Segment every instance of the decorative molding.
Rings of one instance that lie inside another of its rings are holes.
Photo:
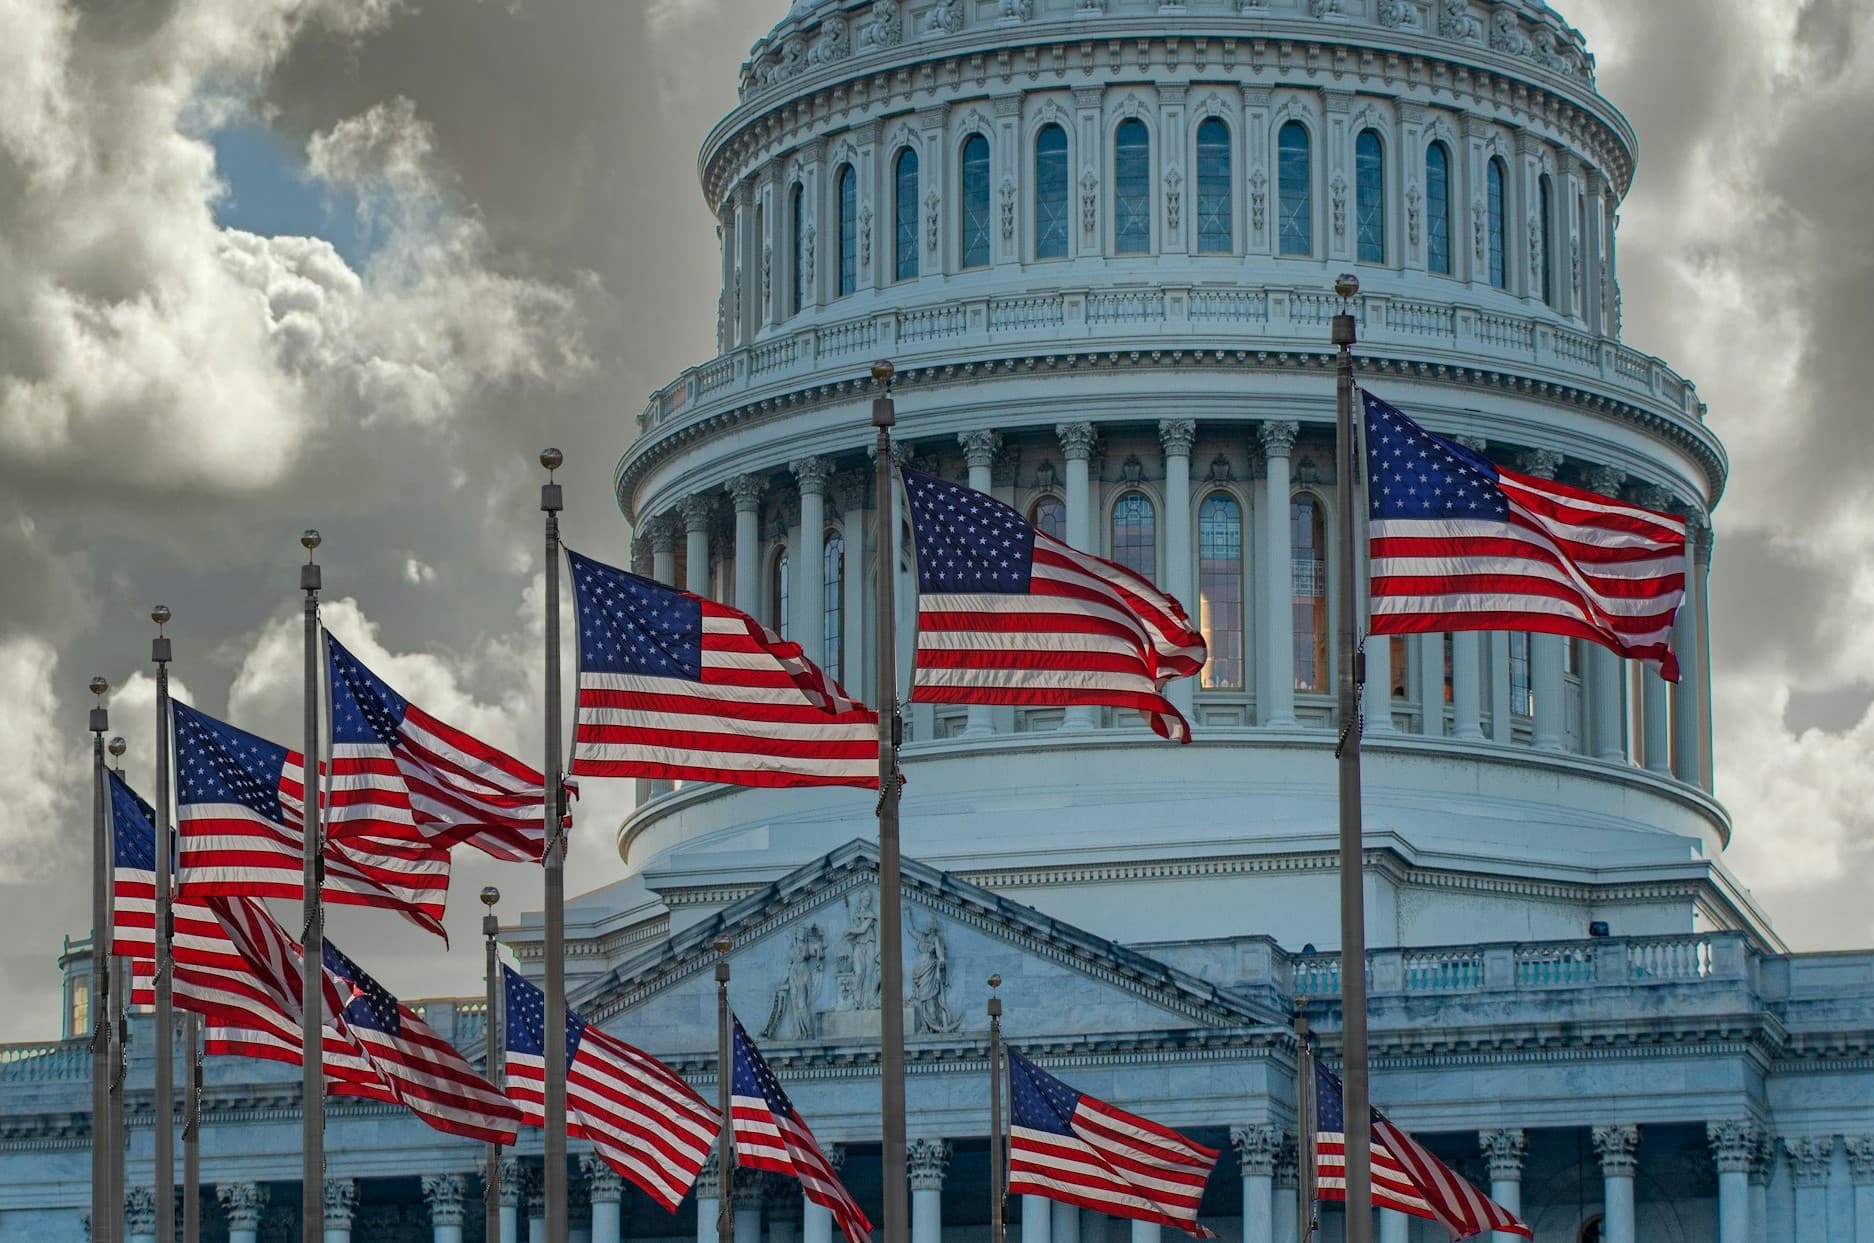
[[[1792,1181],[1798,1187],[1826,1187],[1834,1153],[1835,1139],[1834,1135],[1810,1135],[1795,1137],[1785,1137],[1783,1143],[1789,1162]]]

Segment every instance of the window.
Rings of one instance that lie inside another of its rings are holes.
[[[1150,216],[1151,204],[1150,183],[1149,134],[1143,122],[1135,119],[1122,121],[1115,132],[1114,195],[1115,254],[1145,254],[1150,249]]]
[[[1540,295],[1544,302],[1553,306],[1555,301],[1553,279],[1556,257],[1553,241],[1553,222],[1552,181],[1546,173],[1538,179],[1538,227],[1541,253],[1538,258]]]
[[[1035,528],[1055,539],[1067,543],[1066,524],[1066,507],[1059,498],[1049,496],[1038,499],[1031,507],[1028,520]]]
[[[784,546],[776,552],[771,562],[772,572],[770,588],[770,625],[783,638],[787,638],[791,629],[790,610],[789,555]]]
[[[1243,636],[1243,547],[1241,507],[1232,496],[1215,492],[1204,500],[1199,513],[1199,624],[1210,654],[1201,674],[1203,688],[1239,689],[1244,685]]]
[[[1585,224],[1585,196],[1578,193],[1573,216],[1574,224],[1571,242],[1572,249],[1569,264],[1571,275],[1571,289],[1576,301],[1574,310],[1577,315],[1586,317],[1586,291],[1583,287],[1583,264],[1580,253],[1586,246],[1588,241]]]
[[[757,323],[766,323],[771,313],[767,298],[768,266],[767,259],[770,243],[766,230],[765,203],[758,203],[755,210],[755,236],[761,264],[760,285],[751,291],[751,297],[756,300],[755,316]]]
[[[88,1033],[91,1026],[89,1015],[89,979],[83,976],[73,977],[71,986],[70,1023],[69,1035],[74,1038]]]
[[[810,262],[807,256],[807,235],[808,223],[804,199],[804,187],[796,182],[791,191],[790,202],[793,242],[793,262],[790,298],[790,312],[797,315],[802,308],[807,286],[811,279]]]
[[[1060,125],[1048,124],[1038,132],[1035,143],[1035,258],[1040,259],[1066,258],[1068,252],[1069,230],[1069,183],[1066,133]]]
[[[1385,176],[1383,150],[1378,132],[1366,128],[1356,138],[1356,251],[1358,262],[1385,263]]]
[[[1226,122],[1214,117],[1201,122],[1197,132],[1197,212],[1198,250],[1202,253],[1230,253],[1233,249],[1233,227],[1230,132]]]
[[[1434,142],[1426,149],[1425,202],[1427,238],[1427,261],[1429,272],[1445,275],[1452,275],[1450,243],[1450,157],[1447,149],[1442,142]]]
[[[1410,672],[1409,671],[1408,646],[1404,637],[1392,637],[1389,642],[1389,670],[1390,678],[1389,689],[1391,698],[1402,700],[1408,698]]]
[[[1321,504],[1312,494],[1298,493],[1291,500],[1292,605],[1294,690],[1316,692],[1327,690],[1328,652],[1327,564],[1323,513]]]
[[[1112,559],[1150,581],[1155,581],[1155,510],[1149,498],[1138,492],[1129,492],[1119,499],[1112,513]]]
[[[987,266],[990,261],[991,208],[990,203],[990,154],[988,140],[979,133],[964,141],[961,159],[961,183],[962,193],[960,265],[965,269]]]
[[[856,217],[856,174],[850,164],[841,166],[836,178],[837,220],[837,296],[849,295],[855,291],[857,278],[856,245],[857,222]]]
[[[843,660],[842,626],[845,598],[843,537],[838,530],[826,531],[823,555],[823,587],[824,647],[821,666],[835,681],[844,681]]]
[[[1533,696],[1530,667],[1530,635],[1525,632],[1511,632],[1508,637],[1509,661],[1510,711],[1515,716],[1530,716],[1533,712]]]
[[[897,155],[894,167],[894,239],[895,243],[894,280],[915,279],[919,274],[918,218],[919,166],[917,153],[912,148],[905,148]]]
[[[1312,204],[1310,135],[1300,122],[1291,121],[1283,125],[1278,136],[1278,198],[1279,250],[1281,254],[1306,256],[1312,253]]]
[[[1507,288],[1505,257],[1505,190],[1506,172],[1501,159],[1493,157],[1489,162],[1487,173],[1487,220],[1489,279],[1493,286],[1500,289]]]

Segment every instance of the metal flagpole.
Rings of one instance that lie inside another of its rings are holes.
[[[89,727],[94,736],[93,920],[90,992],[87,1012],[91,1023],[92,1112],[91,1237],[94,1243],[108,1243],[115,1238],[110,1198],[110,1170],[116,1154],[110,1127],[112,1025],[109,946],[110,936],[109,878],[112,865],[108,824],[109,798],[104,735],[110,726],[104,698],[110,688],[106,678],[93,676],[88,687],[99,700],[89,713]]]
[[[487,1080],[498,1089],[502,1087],[502,1075],[499,1067],[500,1043],[497,1019],[500,996],[496,937],[500,928],[493,909],[501,897],[498,887],[489,884],[480,890],[480,899],[486,908],[482,926],[485,943],[485,977],[486,999],[485,1032],[485,1069]],[[485,1240],[500,1239],[500,1176],[501,1144],[489,1143],[486,1147],[484,1179]]]
[[[990,1077],[990,1125],[989,1148],[990,1174],[990,1243],[1004,1243],[1006,1228],[1006,1194],[1004,1188],[1005,1170],[1003,1154],[1001,1023],[1002,1001],[995,991],[1002,981],[998,973],[987,978],[991,993],[987,1005],[989,1021],[988,1054]]]
[[[884,390],[872,403],[872,423],[876,429],[875,504],[881,535],[876,605],[878,638],[879,791],[877,809],[879,836],[879,937],[881,1006],[880,1061],[882,1112],[883,1243],[907,1243],[907,1203],[903,979],[900,877],[898,748],[900,739],[895,642],[896,531],[890,522],[893,473],[890,432],[896,418],[891,383],[896,370],[890,361],[882,360],[873,364],[870,374]]]
[[[731,1010],[728,993],[730,970],[728,955],[732,946],[728,938],[720,937],[713,944],[718,956],[714,973],[717,987],[718,1063],[718,1105],[723,1125],[717,1142],[718,1179],[718,1202],[717,1233],[718,1243],[733,1243],[733,1207],[732,1200],[734,1169],[732,1113],[733,1087],[733,1052],[731,1046]]]
[[[1298,1126],[1297,1147],[1297,1178],[1299,1243],[1310,1243],[1317,1227],[1318,1169],[1315,1157],[1317,1114],[1313,1053],[1310,1041],[1308,1021],[1299,998],[1293,1020],[1297,1041],[1296,1069]]]
[[[126,1180],[125,1172],[126,1138],[124,1103],[124,1086],[127,1073],[128,1041],[129,980],[125,962],[113,954],[110,958],[114,1011],[109,1017],[112,1027],[108,1108],[108,1138],[109,1160],[106,1221],[113,1241],[123,1239],[122,1217]],[[113,758],[115,771],[121,776],[121,758],[128,748],[124,737],[114,736],[106,747]],[[114,882],[114,827],[111,836],[111,878]],[[114,917],[107,922],[114,940]]]
[[[168,664],[172,657],[170,640],[161,631],[172,615],[168,606],[158,605],[149,614],[160,630],[152,642],[152,658],[157,668],[156,712],[157,716],[155,874],[155,956],[154,1091],[155,1097],[153,1182],[156,1243],[174,1243],[175,1186],[174,1181],[174,1071],[171,943],[173,932],[171,881],[174,862],[170,806],[171,792]]]
[[[552,476],[564,459],[560,451],[552,447],[541,452],[538,459],[550,474],[542,488],[540,506],[545,516],[545,786],[544,827],[546,838],[544,865],[545,982],[545,1092],[543,1166],[547,1243],[568,1243],[565,985],[564,964],[564,873],[563,790],[561,764],[561,702],[559,569],[561,553],[557,513],[563,508],[561,489]]]
[[[1336,347],[1336,463],[1341,482],[1337,577],[1342,604],[1338,626],[1340,736],[1338,745],[1340,910],[1341,926],[1342,1071],[1344,1099],[1347,1243],[1371,1243],[1373,1230],[1370,1155],[1370,1110],[1368,1084],[1363,849],[1360,755],[1361,735],[1360,704],[1365,672],[1359,629],[1356,531],[1362,530],[1356,484],[1363,466],[1357,459],[1352,403],[1355,323],[1350,304],[1360,285],[1353,274],[1341,274],[1334,283],[1343,308],[1331,321],[1331,341]]]
[[[183,1015],[184,1055],[186,1080],[183,1137],[183,1243],[200,1243],[200,1150],[199,1139],[203,1069],[200,1017],[191,1011]]]
[[[307,529],[299,540],[308,553],[308,562],[301,567],[300,587],[304,594],[304,733],[302,766],[303,845],[302,910],[303,914],[302,1013],[302,1238],[309,1240],[324,1237],[323,1066],[323,831],[318,779],[320,654],[318,594],[322,586],[321,568],[312,557],[323,539],[316,530]]]

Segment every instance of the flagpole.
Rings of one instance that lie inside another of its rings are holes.
[[[313,557],[323,538],[310,528],[299,538],[309,557],[300,572],[300,587],[304,594],[304,736],[302,762],[303,851],[302,906],[304,924],[302,966],[302,1237],[307,1240],[324,1237],[323,1048],[323,837],[318,774],[319,738],[319,627],[318,594],[322,587],[321,569]]]
[[[732,1111],[733,1103],[733,1052],[731,1046],[731,1010],[728,993],[730,975],[729,952],[732,942],[726,937],[718,937],[713,946],[718,955],[714,973],[717,989],[718,1061],[718,1103],[722,1124],[717,1145],[718,1179],[717,1243],[733,1243],[733,1211],[732,1198],[734,1170]]]
[[[124,1105],[124,1087],[127,1069],[129,977],[124,960],[113,955],[109,958],[115,1011],[109,1017],[112,1027],[108,1108],[108,1142],[109,1160],[106,1219],[114,1242],[124,1238],[122,1211],[126,1185],[125,1166],[126,1135]],[[121,776],[121,758],[127,750],[127,742],[122,736],[113,736],[107,748],[113,758],[115,771]],[[115,856],[114,821],[111,833],[110,879],[114,882]],[[114,942],[114,898],[113,914],[108,921]]]
[[[1003,1151],[1001,1040],[1002,1000],[995,992],[1001,982],[1000,974],[992,974],[987,980],[992,993],[986,1005],[989,1022],[988,1053],[990,1080],[990,1127],[989,1146],[991,1202],[990,1207],[990,1243],[1004,1243],[1006,1228]]]
[[[154,1124],[153,1183],[156,1243],[174,1243],[174,1070],[171,943],[174,928],[171,906],[171,879],[174,861],[170,807],[171,792],[168,674],[172,645],[161,629],[173,615],[167,606],[157,605],[150,614],[160,633],[152,640],[152,659],[156,665],[156,746],[155,923]]]
[[[1318,1197],[1318,1168],[1314,1154],[1317,1119],[1314,1066],[1304,999],[1298,998],[1293,1020],[1297,1043],[1296,1067],[1298,1128],[1297,1145],[1298,1243],[1310,1243],[1315,1232]]]
[[[501,897],[498,887],[491,885],[482,888],[479,896],[486,909],[482,925],[485,942],[485,978],[486,1000],[485,1029],[485,1072],[489,1082],[498,1089],[502,1088],[502,1077],[498,1069],[500,1044],[497,1020],[499,970],[496,940],[500,925],[493,909]],[[500,1239],[500,1176],[501,1144],[489,1143],[486,1147],[484,1179],[485,1240]]]
[[[1331,321],[1331,341],[1336,347],[1336,467],[1340,483],[1340,515],[1337,566],[1341,604],[1338,629],[1340,738],[1338,747],[1340,911],[1341,923],[1342,1076],[1344,1085],[1347,1243],[1371,1243],[1373,1230],[1365,970],[1365,930],[1360,750],[1361,740],[1360,700],[1365,672],[1359,632],[1356,530],[1363,530],[1355,481],[1359,476],[1352,404],[1353,360],[1356,326],[1350,303],[1360,286],[1353,274],[1341,274],[1334,283],[1343,308]]]
[[[185,1099],[183,1136],[183,1243],[200,1243],[200,1152],[199,1137],[203,1071],[200,1017],[193,1012],[185,1012],[183,1019],[185,1076]]]
[[[873,364],[870,374],[883,390],[872,403],[872,423],[876,429],[875,504],[880,531],[880,568],[877,578],[879,785],[877,812],[879,835],[879,936],[881,1004],[880,1061],[882,1112],[883,1243],[907,1243],[907,1202],[905,1118],[903,980],[900,875],[898,747],[900,729],[896,678],[895,623],[896,532],[890,522],[893,479],[891,430],[896,418],[891,382],[896,370],[890,361],[882,360]]]
[[[110,1168],[116,1151],[110,1133],[112,1027],[109,948],[110,908],[108,895],[111,864],[110,836],[108,826],[109,798],[104,735],[109,729],[108,710],[103,698],[111,688],[106,678],[94,676],[88,684],[98,703],[89,711],[89,730],[94,734],[93,919],[90,993],[88,1014],[91,1024],[92,1119],[92,1162],[91,1237],[94,1243],[109,1243],[116,1238],[110,1207]]]
[[[552,478],[564,455],[554,447],[541,452],[538,459],[550,476],[542,486],[540,507],[545,516],[545,657],[544,858],[545,1008],[543,1182],[547,1243],[567,1243],[568,1221],[567,1187],[566,1010],[564,963],[564,862],[560,640],[559,571],[561,554],[558,515],[563,507],[561,488]]]

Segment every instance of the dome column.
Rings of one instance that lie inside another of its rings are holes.
[[[968,472],[968,485],[972,490],[988,495],[992,493],[994,461],[1003,441],[1000,434],[989,429],[959,434],[958,440],[964,451]],[[994,710],[991,705],[970,704],[967,710],[964,737],[985,737],[995,733]],[[941,1187],[941,1170],[938,1177]]]
[[[666,512],[652,516],[645,524],[652,548],[652,577],[657,581],[669,586],[679,586],[676,580],[675,554],[677,533],[676,519],[673,514]]]
[[[1068,544],[1084,551],[1093,551],[1089,466],[1096,438],[1093,424],[1086,422],[1057,424],[1056,432],[1062,443],[1066,480],[1066,535]],[[1093,708],[1075,706],[1065,709],[1062,729],[1092,729],[1098,721]],[[1038,1243],[1028,1236],[1027,1211],[1024,1207],[1024,1243]],[[1042,1200],[1042,1211],[1046,1212],[1046,1201]]]
[[[1262,511],[1265,519],[1259,524],[1263,571],[1261,641],[1257,644],[1261,665],[1258,678],[1259,722],[1273,728],[1294,728],[1293,572],[1290,525],[1290,454],[1300,428],[1296,421],[1269,421],[1259,427],[1257,435],[1265,465]]]
[[[1673,766],[1669,740],[1670,695],[1669,686],[1652,668],[1641,668],[1638,675],[1641,680],[1642,708],[1642,762],[1649,773],[1670,774]],[[1665,510],[1670,499],[1662,488],[1652,485],[1641,485],[1634,490],[1634,499],[1637,504],[1650,509]]]
[[[1564,644],[1569,641],[1560,635],[1537,633],[1530,636],[1530,675],[1534,701],[1532,739],[1533,747],[1543,750],[1562,750],[1564,743],[1565,715],[1564,692]],[[1525,473],[1539,479],[1553,480],[1564,456],[1552,450],[1534,450],[1523,456],[1520,465]]]
[[[1622,659],[1612,651],[1597,643],[1586,644],[1587,696],[1589,723],[1587,749],[1595,758],[1615,762],[1625,762],[1626,754],[1623,739]],[[1621,471],[1610,467],[1594,467],[1587,472],[1583,483],[1588,490],[1607,496],[1617,496],[1625,476]]]
[[[1201,625],[1201,609],[1196,601],[1191,524],[1190,456],[1197,432],[1194,419],[1161,420],[1158,430],[1165,457],[1165,479],[1164,490],[1166,551],[1162,588],[1185,607]],[[1170,702],[1188,717],[1194,710],[1195,678],[1179,678],[1168,686]]]
[[[1707,520],[1697,512],[1687,514],[1688,574],[1683,600],[1675,620],[1672,645],[1679,662],[1680,681],[1672,686],[1671,697],[1674,773],[1683,783],[1708,788],[1704,758],[1704,711],[1706,667],[1705,616],[1705,589],[1710,549],[1710,530]]]
[[[684,526],[686,555],[684,590],[704,598],[710,596],[710,581],[709,530],[716,506],[716,497],[708,494],[696,494],[682,499],[678,507]]]
[[[731,479],[726,486],[731,498],[734,515],[734,607],[753,616],[758,608],[760,557],[760,541],[759,506],[766,482],[758,475],[744,474]]]
[[[866,630],[868,594],[865,588],[868,541],[866,515],[872,492],[871,471],[850,469],[835,476],[832,483],[832,496],[841,516],[844,590],[842,626],[842,664],[840,682],[855,698],[870,702],[871,659]]]
[[[823,457],[811,457],[795,461],[789,465],[799,484],[800,532],[797,563],[791,567],[794,576],[792,608],[794,614],[790,637],[800,644],[808,659],[819,665],[825,656],[824,609],[825,504],[827,483],[832,474],[833,460]]]

